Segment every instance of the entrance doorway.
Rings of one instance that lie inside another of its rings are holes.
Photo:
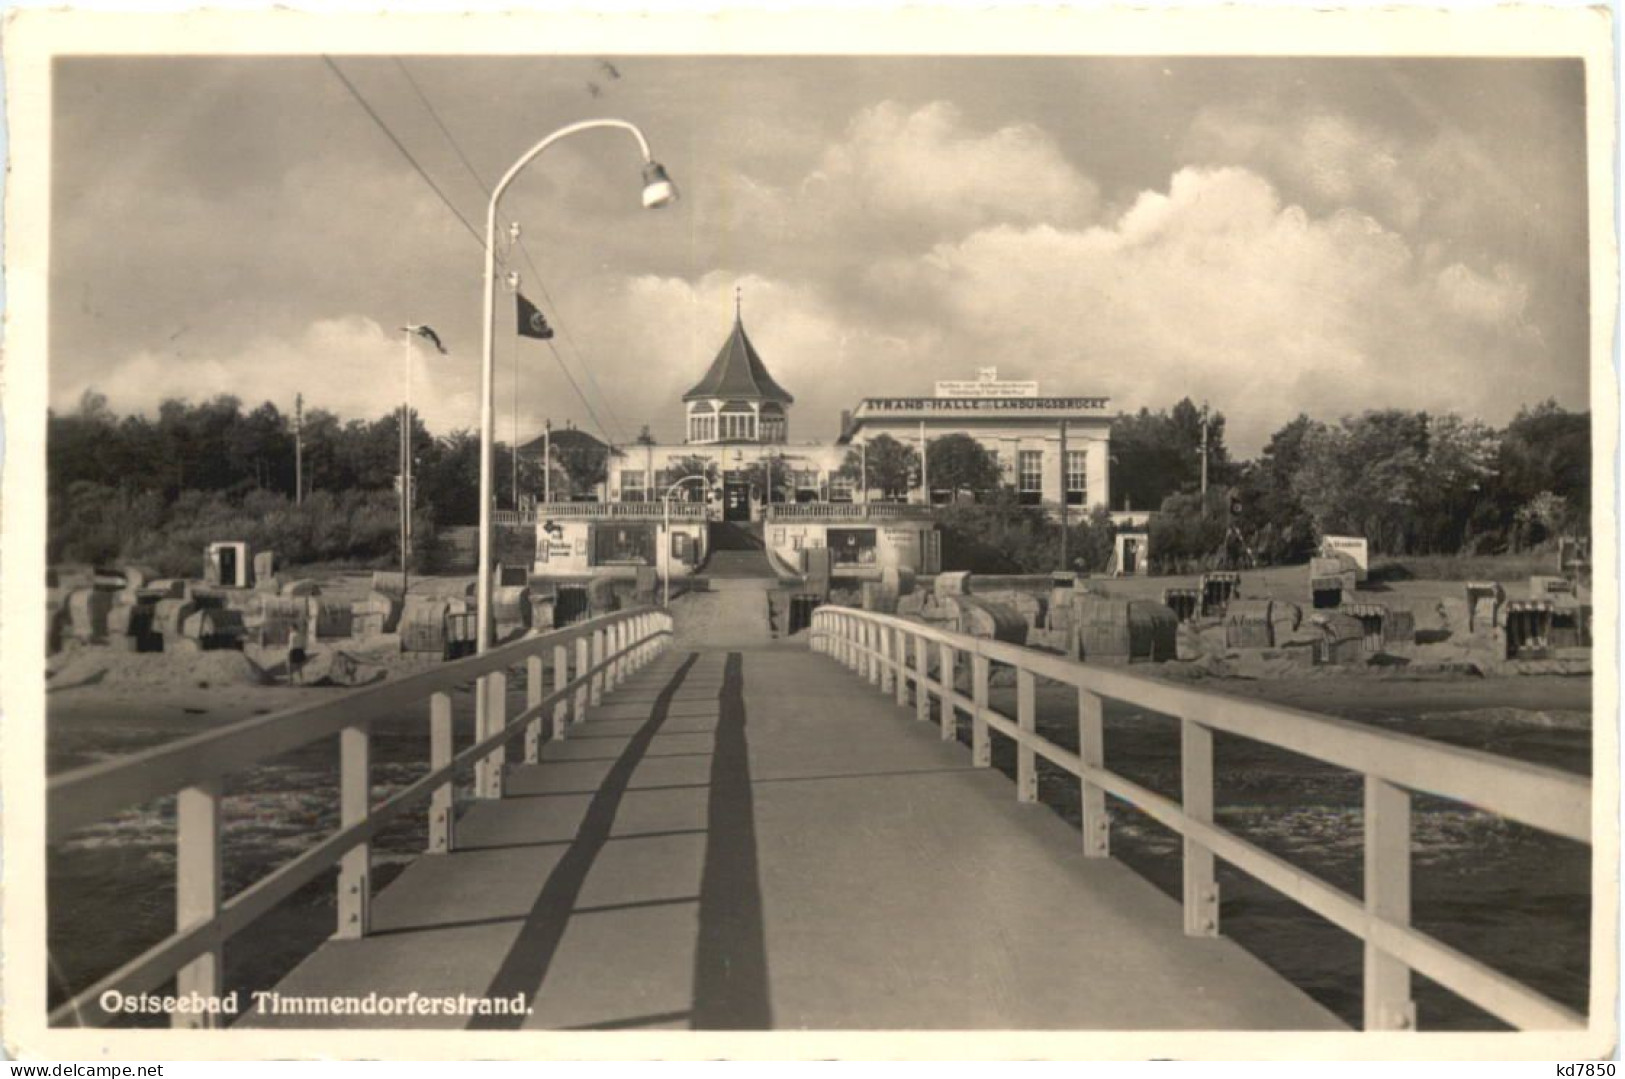
[[[750,501],[750,487],[748,482],[724,482],[724,493],[723,520],[729,522],[747,522],[751,520]]]

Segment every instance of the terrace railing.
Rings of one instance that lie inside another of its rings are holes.
[[[538,520],[555,519],[626,519],[657,520],[665,517],[665,510],[660,500],[649,502],[561,502],[541,503],[535,509],[518,511],[510,510],[493,511],[493,521],[499,525],[534,525]],[[693,522],[706,519],[706,507],[700,503],[674,500],[670,504],[670,516],[673,521]]]
[[[1418,972],[1519,1029],[1585,1029],[1585,1017],[1411,926],[1411,803],[1413,791],[1444,798],[1581,843],[1591,843],[1592,787],[1588,780],[1556,770],[1272,704],[1208,693],[991,640],[974,638],[892,616],[825,606],[813,614],[813,645],[906,705],[911,685],[917,719],[928,720],[936,698],[943,740],[956,738],[959,713],[970,716],[972,761],[990,767],[993,731],[1016,742],[1016,798],[1027,803],[1038,800],[1037,757],[1041,756],[1080,779],[1083,853],[1088,857],[1109,857],[1108,795],[1121,799],[1183,837],[1183,901],[1185,933],[1194,936],[1217,936],[1219,915],[1215,860],[1220,858],[1364,941],[1364,1028],[1394,1030],[1416,1028],[1410,973]],[[1364,775],[1364,897],[1359,899],[1214,823],[1213,733],[1237,735]],[[1166,798],[1109,770],[1105,757],[1103,700],[1121,701],[1178,719],[1181,731],[1181,801]],[[1079,751],[1074,754],[1037,733],[1036,681],[1039,677],[1076,688]],[[1005,716],[989,707],[990,669],[995,662],[1015,668],[1016,716]],[[971,695],[958,692],[954,673],[961,662],[969,662]]]
[[[852,503],[814,502],[772,504],[766,507],[768,520],[802,521],[807,520],[830,521],[878,520],[928,520],[931,516],[931,507],[917,504],[889,503]]]
[[[54,843],[123,809],[177,793],[176,932],[83,990],[50,1013],[53,1025],[98,1025],[108,1018],[97,1003],[105,993],[148,993],[174,976],[178,995],[221,993],[223,946],[233,936],[334,865],[339,865],[337,936],[364,937],[369,929],[371,841],[386,824],[427,799],[429,803],[429,854],[449,852],[456,843],[452,785],[458,776],[474,768],[476,797],[501,797],[507,745],[523,735],[525,761],[536,761],[541,743],[581,719],[588,708],[670,644],[672,622],[664,611],[635,608],[516,641],[475,656],[303,707],[252,719],[55,777],[47,785],[47,838]],[[311,848],[231,897],[222,899],[222,779],[334,733],[340,737],[340,827]],[[371,801],[371,724],[425,700],[429,700],[429,773],[375,804]],[[474,745],[453,754],[451,691],[484,680],[487,714],[477,718]],[[510,719],[505,716],[508,671],[526,667],[526,707]],[[209,1015],[175,1014],[178,1026],[209,1025]]]

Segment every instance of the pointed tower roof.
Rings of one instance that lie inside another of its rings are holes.
[[[682,397],[684,401],[708,398],[776,401],[786,405],[793,403],[793,397],[773,380],[743,329],[741,314],[736,299],[736,319],[731,333],[702,379]]]

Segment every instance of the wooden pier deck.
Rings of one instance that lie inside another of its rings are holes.
[[[969,753],[824,655],[791,645],[757,649],[667,652],[638,671],[529,765],[509,766],[504,798],[473,803],[457,823],[455,851],[421,856],[373,899],[368,936],[325,943],[276,988],[286,999],[386,995],[526,997],[528,1014],[484,1016],[244,1015],[238,1025],[512,1029],[1012,1029],[1017,1030],[1344,1029],[1338,1019],[1226,938],[1186,936],[1179,904],[1114,860],[1083,857],[1078,833],[1045,806],[1014,801],[1008,778],[973,764]]]

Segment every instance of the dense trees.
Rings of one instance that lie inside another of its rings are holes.
[[[1380,554],[1491,553],[1529,549],[1562,534],[1587,531],[1591,504],[1591,423],[1589,413],[1572,413],[1550,401],[1521,410],[1503,431],[1452,414],[1386,409],[1324,421],[1300,414],[1277,430],[1255,460],[1235,462],[1226,447],[1223,414],[1209,415],[1209,497],[1200,498],[1201,412],[1188,398],[1167,410],[1120,416],[1113,425],[1112,508],[1156,509],[1152,557],[1165,566],[1230,564],[1249,552],[1263,563],[1295,562],[1309,557],[1322,533],[1364,534]],[[400,415],[347,421],[317,408],[303,420],[305,509],[296,509],[293,419],[269,402],[249,410],[231,395],[196,403],[165,401],[154,416],[117,416],[102,396],[88,391],[73,411],[48,417],[49,555],[54,560],[103,560],[121,557],[199,558],[202,540],[259,536],[292,558],[385,557],[394,547]],[[933,438],[928,462],[931,487],[959,495],[941,512],[946,545],[966,556],[1030,571],[1059,564],[1060,528],[1039,507],[1020,507],[1000,477],[996,459],[967,435]],[[415,419],[412,432],[419,536],[431,536],[436,525],[473,523],[478,517],[479,443],[469,430],[435,437]],[[841,472],[855,482],[863,471],[877,497],[902,501],[919,482],[919,452],[904,442],[883,435],[868,444],[865,464],[853,448]],[[605,450],[595,439],[554,447],[554,497],[586,497],[606,476]],[[1103,568],[1113,535],[1108,518],[1096,514],[1069,534],[1068,561],[1081,568]],[[495,448],[498,506],[512,504],[511,448]],[[539,461],[520,456],[519,491],[540,493]],[[788,470],[775,470],[775,501],[791,499]],[[697,459],[673,464],[668,480],[707,467]]]
[[[996,456],[969,434],[954,433],[931,439],[928,444],[927,459],[928,480],[933,491],[948,491],[954,501],[963,495],[985,495],[997,489],[1001,483],[1001,472]]]
[[[915,448],[883,434],[867,442],[864,448],[850,449],[840,470],[841,475],[859,485],[866,480],[869,490],[878,491],[881,499],[902,501],[911,487],[917,485],[919,456]]]
[[[372,421],[341,419],[317,408],[303,416],[303,475],[306,510],[295,511],[295,436],[292,417],[268,402],[246,412],[240,400],[226,394],[197,404],[166,400],[154,416],[115,416],[102,395],[87,391],[73,412],[49,415],[47,435],[50,558],[95,561],[122,557],[154,560],[157,533],[188,536],[174,550],[190,550],[193,530],[225,529],[205,538],[243,538],[250,525],[260,531],[298,519],[302,534],[277,533],[286,558],[304,550],[313,558],[345,557],[344,535],[356,541],[349,557],[381,557],[395,546],[401,416],[395,411]],[[431,536],[435,525],[474,523],[478,514],[479,443],[473,432],[457,431],[436,439],[415,416],[412,433],[418,535]],[[570,488],[593,477],[603,479],[602,451],[596,460],[564,460],[556,473]],[[499,506],[511,505],[511,448],[497,444],[495,472]],[[540,487],[539,463],[521,459],[520,490]]]
[[[1112,426],[1112,509],[1157,510],[1168,496],[1199,489],[1201,473],[1202,411],[1188,397],[1183,399],[1167,411],[1152,412],[1142,408],[1138,414],[1118,415]],[[1225,444],[1225,419],[1222,413],[1210,412],[1208,428],[1209,486],[1223,486],[1234,478],[1236,472]]]

